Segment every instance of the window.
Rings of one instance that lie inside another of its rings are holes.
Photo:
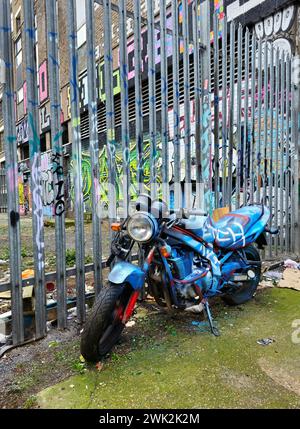
[[[21,30],[21,15],[19,15],[21,14],[17,15],[15,20],[16,22],[16,33],[19,33]]]
[[[0,134],[0,152],[1,154],[4,150],[4,134],[2,131]]]
[[[47,148],[46,150],[46,135],[44,134],[43,133],[40,137],[40,147],[41,153],[42,153],[46,152]]]
[[[22,41],[21,36],[20,36],[15,43],[15,52],[16,66],[19,67],[19,66],[22,62]]]
[[[77,47],[80,48],[86,41],[86,18],[85,1],[80,0],[76,0],[76,16],[77,36]]]
[[[21,88],[17,91],[17,102],[18,104],[22,102],[24,99],[24,92],[23,87]]]

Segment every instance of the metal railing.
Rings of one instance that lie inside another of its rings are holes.
[[[76,275],[77,316],[80,323],[85,321],[85,271],[94,271],[95,294],[99,294],[103,281],[102,270],[104,266],[102,247],[102,187],[108,188],[108,208],[109,222],[128,213],[132,196],[132,183],[140,191],[148,191],[154,197],[161,195],[178,209],[182,207],[190,209],[194,201],[197,208],[211,212],[214,208],[228,206],[233,209],[256,202],[264,202],[272,212],[271,226],[280,226],[279,237],[269,238],[268,255],[299,253],[299,103],[300,97],[299,80],[294,72],[296,59],[276,49],[272,43],[256,38],[255,33],[233,22],[228,26],[225,16],[220,26],[217,13],[212,18],[214,34],[212,45],[210,38],[211,9],[209,1],[189,0],[162,2],[159,16],[154,16],[153,1],[147,0],[147,15],[142,17],[140,1],[133,1],[134,9],[128,12],[126,0],[120,0],[117,5],[108,0],[99,1],[104,27],[104,84],[105,90],[107,177],[103,179],[99,173],[99,144],[97,108],[100,102],[97,89],[95,43],[95,5],[93,0],[85,0],[86,20],[86,56],[89,126],[89,151],[91,163],[91,195],[93,243],[93,264],[86,270],[84,240],[84,216],[80,98],[75,0],[67,0],[67,29],[71,110],[72,170],[74,196],[76,267],[70,271],[66,269],[65,203],[61,114],[59,19],[55,0],[46,0],[46,29],[51,129],[53,189],[53,214],[55,218],[56,272],[45,274],[44,231],[41,173],[41,155],[38,116],[40,107],[37,86],[37,66],[34,54],[36,39],[33,0],[23,0],[28,127],[32,205],[32,229],[35,278],[30,281],[34,284],[36,304],[35,309],[36,339],[46,335],[46,302],[45,279],[56,280],[58,328],[63,329],[67,327],[67,303],[66,280],[71,272]],[[24,339],[21,264],[21,246],[15,104],[14,68],[10,0],[0,0],[0,58],[4,59],[6,68],[3,99],[9,236],[10,262],[10,287],[12,294],[12,331],[14,344],[22,343]],[[116,140],[113,76],[114,52],[112,41],[112,13],[118,13],[121,110],[121,140]],[[129,124],[129,81],[127,19],[134,19],[134,83],[131,87],[135,98],[135,124]],[[147,67],[149,115],[143,116],[142,80],[143,66]],[[145,181],[145,135],[147,126],[150,140],[149,181]],[[147,60],[142,58],[141,36],[147,31]],[[180,70],[183,70],[184,101],[180,103]],[[123,199],[119,201],[115,186],[118,177],[122,186]],[[133,163],[130,157],[130,142],[133,138],[137,154]],[[122,171],[116,169],[116,150],[122,154]],[[157,110],[157,80],[161,97],[161,109]],[[172,74],[173,86],[168,88],[168,78]],[[159,54],[154,40],[160,40]],[[171,102],[167,91],[173,91]]]

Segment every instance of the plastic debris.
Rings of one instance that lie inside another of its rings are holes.
[[[136,322],[134,321],[128,321],[125,326],[128,327],[133,327],[134,326]]]
[[[299,269],[300,271],[300,263],[297,263],[296,261],[289,259],[288,259],[284,261],[284,267],[287,268]]]
[[[272,344],[274,341],[275,343],[275,340],[271,338],[262,338],[264,339],[257,340],[257,343],[260,345],[266,346]]]
[[[282,272],[274,271],[269,271],[265,272],[263,276],[267,279],[274,280],[278,280],[282,279],[283,275]]]

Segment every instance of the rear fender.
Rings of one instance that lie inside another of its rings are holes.
[[[109,274],[108,279],[111,282],[116,284],[129,283],[134,290],[139,290],[143,288],[145,280],[145,273],[137,266],[127,262],[122,262],[117,263]]]

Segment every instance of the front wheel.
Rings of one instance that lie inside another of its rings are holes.
[[[101,291],[86,321],[81,337],[81,355],[88,361],[97,362],[111,350],[120,337],[125,326],[124,319],[125,311],[128,317],[130,316],[128,309],[132,313],[135,302],[136,294],[128,284],[116,285],[118,284],[109,283],[108,287],[104,287]]]
[[[244,282],[243,286],[242,286],[235,291],[227,294],[223,296],[223,300],[229,305],[239,305],[244,303],[250,300],[253,296],[257,288],[260,281],[261,269],[261,263],[260,256],[258,250],[254,246],[250,245],[244,249],[245,254],[247,261],[255,261],[259,263],[257,264],[253,270],[255,273],[255,277],[252,279]]]

